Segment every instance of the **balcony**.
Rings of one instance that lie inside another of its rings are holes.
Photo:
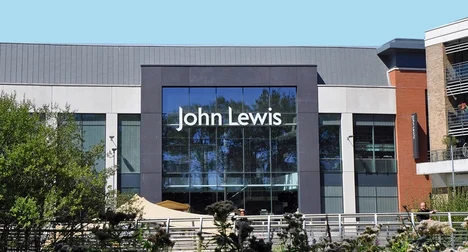
[[[451,65],[446,68],[446,93],[451,96],[468,93],[468,62],[462,62],[456,63]]]
[[[445,161],[451,160],[451,155],[450,150],[449,150],[443,149],[445,150],[438,150],[430,151],[429,154],[429,158],[430,162],[434,162]],[[454,152],[453,156],[454,160],[467,159],[468,159],[468,146],[466,147],[462,147],[454,148],[453,151]]]
[[[451,155],[450,150],[444,150],[435,150],[429,152],[429,162],[421,163],[416,164],[417,175],[451,174],[452,168]],[[468,172],[468,145],[463,147],[454,148],[454,152],[453,157],[454,160],[453,165],[454,172],[458,174]],[[443,177],[438,177],[437,184],[440,186],[435,187],[445,187],[440,185],[443,185],[448,186],[451,182],[451,178],[442,176]],[[458,185],[464,184],[468,184],[468,180],[465,179],[468,177],[464,178],[457,175]]]
[[[456,137],[459,136],[464,136],[468,135],[468,111],[463,111],[457,108],[454,108],[447,111],[448,133],[448,134]]]
[[[355,171],[359,173],[383,174],[390,173],[396,173],[397,171],[396,160],[394,159],[355,159]]]

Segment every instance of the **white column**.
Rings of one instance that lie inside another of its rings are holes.
[[[116,169],[117,163],[117,147],[118,119],[118,115],[115,113],[107,113],[106,116],[106,168],[112,168],[116,171],[107,179],[107,189],[110,185],[112,191],[113,190],[117,189],[117,173]]]
[[[356,204],[355,181],[354,154],[353,139],[353,113],[342,113],[341,118],[341,132],[342,154],[342,166],[343,171],[342,175],[343,183],[343,194],[344,214],[351,214],[356,213]]]

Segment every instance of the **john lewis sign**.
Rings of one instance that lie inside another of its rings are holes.
[[[224,125],[233,126],[262,125],[266,125],[270,126],[272,125],[277,126],[282,124],[281,113],[272,113],[272,108],[269,108],[267,113],[240,113],[236,119],[233,115],[231,107],[228,107],[228,123]],[[179,107],[179,125],[176,129],[177,131],[181,131],[184,125],[191,126],[197,125],[202,126],[222,126],[224,121],[222,113],[212,113],[208,114],[203,112],[202,108],[198,108],[198,113],[188,113],[184,114],[182,107]]]

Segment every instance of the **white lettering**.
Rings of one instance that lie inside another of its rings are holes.
[[[178,128],[176,128],[177,131],[181,131],[183,127],[183,111],[182,107],[179,107],[179,124]]]
[[[267,109],[269,110],[268,116],[269,120],[269,125],[272,125],[272,112],[271,114],[272,108]]]
[[[222,115],[219,113],[212,113],[211,116],[211,123],[212,125],[216,125],[215,120],[217,116],[218,119],[218,125],[221,126],[222,124]]]
[[[248,119],[249,121],[249,115],[246,113],[240,113],[238,116],[238,124],[244,126],[248,125],[249,124]]]
[[[281,115],[280,113],[275,113],[274,112],[273,117],[275,121],[274,123],[273,121],[273,125],[277,126],[282,124]]]
[[[267,117],[267,113],[264,113],[262,118],[262,114],[261,116],[260,113],[256,113],[255,116],[253,113],[249,113],[249,116],[254,125],[256,125],[258,120],[260,123],[260,125],[264,125],[265,121]]]
[[[206,125],[209,126],[210,124],[210,122],[208,113],[204,113],[203,114],[202,109],[200,106],[198,109],[198,125],[202,125],[203,123],[203,119],[204,117],[206,121]]]
[[[240,113],[235,119],[234,117],[232,108],[228,106],[228,125],[235,126],[260,125],[264,125],[277,126],[282,124],[281,113],[272,113],[272,108],[269,108],[267,113]],[[176,129],[177,131],[181,131],[185,125],[192,126],[196,125],[217,126],[215,125],[222,126],[223,124],[223,115],[220,113],[205,113],[201,107],[197,109],[197,113],[187,113],[184,115],[183,107],[179,107],[179,123]]]
[[[196,124],[197,122],[197,115],[193,113],[187,113],[184,117],[184,123],[189,126],[192,126]],[[190,116],[191,117],[193,118],[193,121],[189,122],[191,121],[188,120]]]
[[[232,126],[239,125],[237,122],[233,122],[232,119],[233,115],[232,117],[232,110],[230,106],[228,109],[229,121],[229,125],[234,125]]]

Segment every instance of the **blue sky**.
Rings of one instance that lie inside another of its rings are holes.
[[[281,0],[169,0],[165,1],[153,0],[122,1],[118,0],[85,0],[75,1],[53,0],[3,0],[0,4],[0,42],[78,43],[109,44],[193,45],[248,45],[363,46],[379,46],[394,38],[424,38],[424,31],[468,16],[468,0],[453,0],[446,3],[440,1],[404,0],[381,1],[369,0],[325,0],[317,1]]]

